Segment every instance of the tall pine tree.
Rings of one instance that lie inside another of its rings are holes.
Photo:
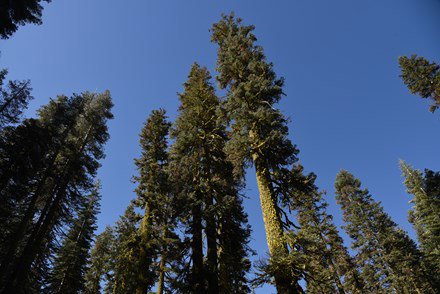
[[[405,178],[405,183],[407,190],[413,197],[410,202],[413,206],[409,212],[409,220],[412,224],[417,234],[421,250],[424,256],[426,270],[432,277],[438,290],[440,287],[440,173],[426,169],[424,173],[414,169],[403,161],[400,162],[401,169]]]
[[[398,227],[384,211],[380,204],[374,201],[367,189],[362,189],[360,181],[346,171],[342,171],[337,175],[335,186],[337,200],[343,211],[343,217],[346,224],[345,229],[347,233],[353,240],[352,248],[356,251],[355,261],[360,270],[361,276],[365,281],[366,291],[376,293],[386,293],[390,292],[403,293],[435,293],[421,264],[421,254],[418,250],[415,243],[409,238],[407,234]]]
[[[238,193],[238,184],[233,176],[231,163],[226,160],[226,156],[223,150],[227,138],[224,125],[219,121],[217,113],[220,102],[210,81],[211,77],[207,69],[194,64],[191,70],[187,81],[184,85],[184,91],[180,96],[181,103],[175,125],[172,131],[172,136],[175,140],[174,144],[171,149],[170,175],[177,191],[182,212],[181,219],[190,235],[191,272],[186,283],[192,287],[186,291],[198,293],[220,293],[220,287],[227,286],[234,293],[245,293],[249,291],[245,274],[249,269],[248,255],[249,251],[247,244],[249,236],[249,229],[246,225],[247,217],[242,210],[240,197]],[[204,234],[206,238],[206,259],[204,255]]]
[[[50,277],[50,284],[49,288],[50,293],[79,293],[84,291],[85,287],[85,275],[94,233],[96,226],[97,215],[99,212],[99,204],[100,198],[99,191],[99,183],[96,188],[84,199],[80,205],[78,213],[64,239],[61,246],[56,255],[53,268]]]
[[[227,141],[226,150],[229,159],[234,163],[236,173],[240,176],[243,172],[244,168],[252,164],[255,168],[269,252],[272,257],[276,255],[282,258],[288,255],[289,249],[284,236],[284,227],[280,203],[280,195],[276,194],[277,178],[285,167],[295,162],[298,151],[287,137],[288,133],[287,120],[280,111],[273,107],[280,100],[283,94],[283,78],[277,78],[271,63],[267,62],[262,47],[255,44],[257,39],[253,33],[254,27],[243,25],[241,19],[231,16],[223,16],[219,22],[213,25],[212,32],[212,41],[218,44],[218,52],[217,69],[219,73],[218,80],[221,88],[227,89],[228,93],[224,106],[228,120],[232,122],[231,140]],[[279,293],[297,293],[301,291],[300,287],[296,279],[292,281],[287,269],[281,269],[274,273],[276,286]]]
[[[76,95],[71,98],[60,96],[57,100],[53,100],[39,111],[39,121],[44,129],[49,133],[49,147],[39,160],[41,169],[37,171],[30,179],[30,188],[20,200],[23,205],[23,209],[20,220],[11,231],[10,240],[6,253],[2,260],[0,271],[3,282],[3,291],[10,291],[13,287],[16,292],[25,291],[27,282],[32,279],[31,275],[33,266],[37,260],[47,260],[47,254],[50,254],[55,232],[68,220],[71,210],[81,198],[81,195],[93,189],[93,180],[99,166],[99,160],[104,157],[103,147],[109,136],[106,124],[108,119],[112,118],[111,110],[112,104],[109,92],[97,94],[87,92],[82,95]]]
[[[90,254],[90,260],[88,269],[85,275],[85,293],[90,294],[97,294],[101,293],[101,282],[106,283],[108,278],[110,274],[110,270],[112,254],[112,247],[114,243],[114,239],[113,230],[111,227],[107,226],[103,232],[97,236],[93,247]]]
[[[171,188],[168,175],[168,135],[171,124],[167,121],[165,111],[161,109],[159,110],[153,110],[140,134],[140,144],[142,149],[142,153],[141,157],[135,160],[139,174],[134,178],[138,185],[136,192],[138,196],[136,201],[137,205],[143,209],[144,213],[140,228],[140,255],[138,275],[138,286],[137,293],[146,293],[158,281],[158,293],[163,293],[165,286],[165,277],[168,260],[170,257],[170,251],[173,247],[178,246],[180,240],[174,231],[177,219],[174,204],[174,198],[171,192]]]

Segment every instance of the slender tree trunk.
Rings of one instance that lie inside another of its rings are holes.
[[[205,293],[205,275],[203,267],[203,244],[202,229],[202,225],[201,208],[199,203],[193,209],[192,213],[193,217],[191,226],[192,236],[191,248],[192,250],[192,278],[194,293]]]
[[[207,247],[207,273],[208,289],[208,293],[213,294],[219,293],[218,268],[218,261],[217,240],[217,236],[215,215],[212,213],[206,218],[206,225]],[[207,206],[212,207],[214,203],[212,195],[208,201]]]
[[[146,259],[148,259],[148,255],[147,248],[145,248],[145,245],[148,244],[149,237],[151,224],[151,218],[150,205],[147,203],[145,207],[145,210],[141,225],[141,234],[140,259],[141,267],[138,273],[138,281],[136,289],[136,294],[143,294],[147,291],[146,287],[147,283],[145,281],[147,278],[146,274],[148,273],[148,269],[144,266],[149,266],[150,261]]]
[[[159,276],[158,283],[157,294],[163,294],[164,291],[165,275],[166,255],[165,249],[162,253],[162,254],[159,266]]]
[[[271,256],[278,255],[278,254],[285,255],[289,254],[288,248],[284,238],[284,232],[280,215],[278,211],[278,205],[271,181],[269,171],[265,162],[258,154],[253,154],[253,158],[256,171],[257,184],[260,194],[260,199],[263,216],[263,220],[265,225],[266,236],[269,252]],[[292,285],[293,282],[284,277],[285,275],[278,274],[274,277],[278,294],[288,294],[301,293],[302,291],[299,285],[296,283]]]

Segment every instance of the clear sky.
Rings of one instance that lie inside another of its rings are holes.
[[[407,220],[408,200],[398,166],[398,158],[406,160],[417,168],[439,170],[440,113],[429,114],[427,102],[409,94],[399,77],[398,56],[416,53],[440,63],[440,0],[337,1],[315,0],[255,1],[217,1],[75,0],[55,0],[44,9],[42,26],[23,26],[8,40],[0,40],[0,66],[9,68],[11,79],[31,79],[36,99],[32,102],[27,116],[33,116],[37,108],[59,93],[69,95],[87,90],[96,91],[110,90],[114,100],[115,119],[109,123],[111,138],[106,147],[107,156],[99,173],[103,185],[102,211],[99,217],[99,231],[117,219],[134,196],[131,178],[135,171],[133,159],[139,155],[138,135],[143,123],[153,108],[164,107],[173,120],[178,104],[177,92],[181,91],[191,65],[195,61],[215,72],[216,48],[210,41],[209,27],[223,14],[233,11],[247,23],[256,25],[256,34],[269,60],[274,63],[277,74],[286,78],[285,97],[279,106],[290,119],[290,138],[301,149],[300,160],[307,170],[317,173],[319,187],[327,192],[327,199],[336,222],[340,226],[340,211],[334,200],[334,179],[340,169],[347,169],[358,177],[396,222],[415,237]],[[253,169],[247,175],[245,208],[253,229],[251,246],[263,257],[267,248]],[[272,293],[273,289],[266,286],[255,293]]]

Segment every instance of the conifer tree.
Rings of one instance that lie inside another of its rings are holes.
[[[127,208],[124,214],[116,224],[114,231],[115,235],[114,239],[114,243],[112,247],[110,271],[111,272],[106,287],[106,293],[122,294],[127,293],[135,293],[138,286],[138,272],[140,257],[140,239],[139,228],[140,216],[135,212],[133,204],[130,204]]]
[[[246,225],[247,218],[241,207],[241,203],[238,193],[238,184],[232,175],[232,165],[226,160],[226,156],[223,150],[226,139],[225,127],[220,123],[217,114],[219,100],[210,81],[211,77],[207,69],[194,64],[191,70],[187,81],[184,85],[184,91],[180,96],[179,114],[172,132],[175,142],[171,149],[170,175],[181,205],[181,220],[185,225],[190,236],[191,272],[185,284],[191,285],[190,293],[220,293],[220,287],[227,284],[239,293],[246,293],[248,289],[245,274],[249,269],[248,255],[249,251],[247,245],[249,234],[249,229]],[[206,257],[204,262],[204,248],[203,232],[206,236]],[[231,273],[229,277],[225,272]]]
[[[345,229],[347,233],[353,240],[352,248],[356,251],[355,261],[360,270],[361,276],[365,281],[365,291],[375,293],[386,293],[390,292],[403,293],[434,293],[421,264],[421,255],[415,244],[404,231],[399,228],[384,211],[380,204],[374,201],[367,189],[362,189],[360,181],[346,171],[342,171],[337,175],[335,186],[337,200],[343,211],[343,217],[346,224]]]
[[[401,169],[405,178],[405,183],[408,193],[413,194],[413,199],[409,202],[413,205],[409,213],[409,220],[412,224],[417,234],[421,250],[424,256],[426,270],[432,277],[437,288],[440,289],[440,198],[440,173],[425,169],[424,175],[418,170],[414,169],[403,161],[400,162]]]
[[[85,274],[89,257],[89,253],[96,225],[97,214],[99,213],[99,203],[100,199],[99,190],[99,183],[91,194],[85,198],[79,209],[78,215],[73,221],[72,225],[65,238],[63,239],[62,244],[56,255],[52,273],[50,279],[50,293],[80,293],[84,291],[85,287]]]
[[[298,248],[305,258],[305,273],[304,277],[307,287],[307,293],[363,293],[363,283],[353,261],[344,245],[337,229],[332,220],[332,216],[326,212],[327,204],[323,197],[323,193],[318,191],[318,189],[314,183],[316,178],[315,174],[303,175],[303,167],[299,165],[292,170],[291,180],[290,184],[295,195],[291,208],[297,212],[297,217],[299,229],[296,234],[291,233],[290,236],[297,239]]]
[[[27,108],[28,103],[32,98],[31,93],[30,80],[20,81],[8,81],[5,85],[5,79],[8,72],[5,68],[4,70],[0,70],[0,129],[6,126],[11,124],[15,124],[20,122],[22,112]]]
[[[429,61],[422,57],[413,54],[410,58],[403,56],[399,58],[399,62],[402,73],[401,78],[412,94],[417,94],[423,98],[428,98],[433,101],[429,111],[434,112],[440,105],[440,67],[438,64]]]
[[[112,255],[112,247],[114,243],[113,236],[113,230],[111,227],[107,226],[103,232],[97,236],[93,247],[90,254],[90,258],[89,267],[85,275],[85,293],[90,294],[97,294],[101,293],[101,283],[102,281],[106,282],[107,279],[110,274],[110,267]]]
[[[138,196],[136,204],[144,210],[144,214],[140,227],[140,255],[138,275],[139,275],[137,293],[147,293],[158,279],[158,293],[163,293],[165,285],[165,273],[169,255],[170,248],[175,246],[180,240],[173,231],[176,224],[176,219],[173,207],[173,198],[168,177],[168,145],[167,141],[169,129],[171,125],[167,120],[165,111],[162,109],[153,111],[147,120],[140,136],[140,143],[142,150],[142,154],[140,158],[135,160],[138,170],[139,175],[134,178],[139,185],[136,190]]]
[[[283,78],[277,78],[271,63],[267,62],[262,47],[255,44],[257,39],[253,33],[254,27],[243,25],[241,19],[231,16],[223,16],[220,22],[213,25],[212,32],[212,41],[218,44],[218,50],[217,69],[219,73],[218,80],[221,88],[227,89],[228,93],[224,106],[227,118],[232,124],[231,137],[226,146],[226,150],[229,160],[234,163],[236,175],[241,176],[245,167],[253,164],[255,168],[266,232],[266,236],[270,254],[273,259],[276,254],[282,259],[288,255],[289,249],[284,237],[284,231],[285,227],[282,220],[282,208],[279,204],[282,196],[277,194],[277,176],[289,165],[295,162],[298,151],[288,138],[287,120],[280,111],[273,107],[282,97]],[[287,269],[281,269],[274,273],[276,286],[279,293],[297,293],[301,291],[296,279],[292,281]]]
[[[109,137],[106,124],[112,116],[110,111],[112,104],[109,93],[95,94],[86,92],[82,95],[76,95],[71,98],[60,96],[57,100],[53,100],[39,111],[38,121],[49,134],[50,146],[39,160],[41,169],[36,172],[31,179],[32,186],[21,200],[23,204],[22,216],[10,235],[10,240],[0,268],[0,272],[3,282],[3,291],[6,292],[13,288],[18,292],[27,285],[24,281],[29,281],[32,270],[32,264],[38,259],[45,260],[45,254],[50,254],[55,231],[68,220],[70,209],[76,205],[83,194],[93,189],[93,180],[99,166],[98,160],[104,157],[103,146]]]
[[[42,2],[51,2],[51,0],[15,0],[13,1],[2,1],[0,5],[0,36],[4,39],[8,38],[17,30],[19,25],[23,25],[27,23],[38,24],[42,24],[41,18],[43,9]]]

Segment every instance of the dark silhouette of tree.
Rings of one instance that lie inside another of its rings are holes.
[[[5,79],[8,72],[6,69],[0,70],[0,129],[12,124],[20,123],[22,113],[28,107],[28,102],[32,99],[31,92],[32,88],[31,88],[29,80],[21,81],[9,81],[5,84]]]
[[[43,7],[42,3],[45,2],[49,3],[52,0],[15,0],[11,1],[3,0],[0,3],[0,34],[3,39],[7,39],[15,33],[20,25],[24,25],[29,23],[41,25],[42,21],[41,19],[42,15]]]

